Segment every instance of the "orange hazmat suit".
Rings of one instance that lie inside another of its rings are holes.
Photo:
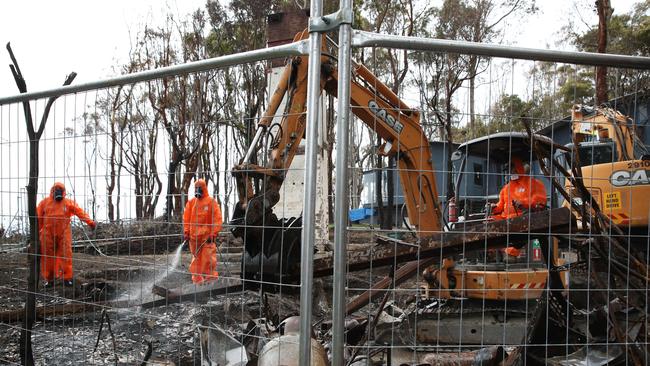
[[[218,275],[216,268],[217,264],[216,241],[217,236],[222,227],[223,220],[219,204],[208,194],[206,182],[200,179],[195,182],[195,192],[202,192],[199,194],[195,193],[195,197],[188,201],[185,207],[183,218],[183,222],[184,238],[189,241],[189,248],[193,256],[189,269],[192,276],[192,282],[198,284],[217,279]]]
[[[49,197],[42,200],[37,207],[37,211],[41,249],[41,274],[44,280],[49,282],[55,279],[72,280],[73,275],[72,256],[71,217],[75,215],[94,230],[96,224],[83,209],[79,207],[75,201],[65,198],[65,187],[63,183],[57,182],[51,188]]]
[[[545,207],[547,200],[545,187],[542,181],[525,174],[524,168],[521,159],[513,156],[512,161],[515,171],[511,173],[519,176],[517,179],[513,179],[501,189],[499,196],[499,200],[492,212],[497,219],[505,219],[519,216],[523,213],[522,209],[529,210],[538,207]]]
[[[515,175],[516,179],[511,178],[510,182],[501,189],[499,196],[499,200],[496,206],[493,210],[494,218],[499,219],[507,219],[519,216],[523,214],[523,210],[529,210],[538,207],[544,207],[547,201],[546,190],[543,182],[526,174],[521,158],[513,157],[512,162],[513,168],[511,174]],[[520,250],[514,247],[508,247],[503,251],[508,255],[516,257],[520,255]]]

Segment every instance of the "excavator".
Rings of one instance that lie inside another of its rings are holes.
[[[582,166],[583,183],[590,192],[602,211],[606,215],[628,235],[631,242],[641,240],[638,250],[645,250],[650,216],[650,201],[644,198],[650,196],[650,154],[645,145],[636,134],[633,121],[628,117],[613,109],[605,106],[597,107],[574,105],[572,109],[571,127],[574,143],[568,146],[577,148],[577,154]],[[574,200],[580,200],[580,196],[568,182],[567,191],[573,193]],[[564,159],[567,163],[576,158],[570,152],[564,154]],[[588,225],[588,223],[578,220],[578,224]]]
[[[518,344],[524,337],[531,312],[545,289],[549,274],[544,255],[549,257],[553,267],[560,267],[564,262],[558,255],[558,241],[554,238],[531,237],[523,239],[510,238],[503,248],[465,253],[461,258],[443,258],[442,263],[429,266],[423,272],[425,298],[434,300],[435,306],[424,307],[418,314],[419,328],[416,333],[420,341],[433,341],[432,334],[440,343],[457,344],[461,339],[463,344]],[[453,201],[459,213],[457,220],[449,218],[451,230],[462,231],[471,231],[489,221],[498,220],[492,213],[492,204],[498,201],[498,193],[505,182],[513,157],[519,157],[530,170],[531,176],[542,175],[537,168],[537,156],[531,151],[531,137],[525,132],[501,132],[474,139],[460,145],[453,155],[455,184]],[[555,152],[554,143],[549,137],[534,135],[537,142],[537,149],[547,158],[552,158]],[[568,281],[567,271],[559,271],[561,285],[565,287]],[[516,251],[509,252],[506,247],[519,247]]]
[[[231,222],[234,236],[244,239],[241,276],[249,282],[261,284],[269,283],[290,284],[296,279],[300,266],[301,218],[278,218],[272,209],[280,198],[280,189],[305,132],[308,56],[296,56],[288,61],[270,101],[268,108],[259,122],[252,142],[241,162],[231,170],[236,180],[239,200],[236,205]],[[420,240],[428,238],[447,230],[454,230],[443,216],[444,209],[439,201],[429,142],[421,126],[419,112],[411,108],[365,67],[354,63],[351,84],[351,112],[386,142],[378,148],[379,155],[396,157],[409,222]],[[500,313],[504,312],[503,301],[514,294],[524,300],[534,299],[544,288],[546,273],[543,269],[523,265],[518,272],[506,273],[500,268],[485,266],[472,273],[454,265],[455,261],[463,258],[446,258],[439,268],[431,270],[432,283],[430,290],[431,298],[442,299],[449,304],[456,300],[463,305],[467,299],[482,304],[486,301],[501,302]],[[337,96],[337,70],[333,57],[328,55],[325,41],[321,61],[321,91]],[[274,117],[284,98],[286,106],[280,122],[274,122]],[[307,38],[309,34],[305,31],[295,36],[294,41]],[[258,155],[265,155],[263,166],[254,162]],[[514,283],[520,291],[500,291],[497,289],[509,289]],[[507,325],[503,319],[497,319],[498,324]],[[258,153],[268,148],[268,155]],[[529,308],[521,308],[521,312],[530,312]]]
[[[298,56],[289,60],[282,74],[265,113],[258,123],[257,130],[250,146],[241,163],[231,170],[236,180],[239,200],[234,210],[232,220],[234,236],[243,238],[245,250],[242,261],[242,277],[248,279],[285,283],[294,274],[298,273],[300,256],[301,218],[279,219],[272,209],[279,199],[283,182],[305,132],[308,56]],[[354,77],[351,83],[351,111],[386,142],[378,150],[382,156],[396,156],[410,222],[422,237],[430,236],[442,230],[442,219],[429,143],[421,127],[419,112],[407,105],[363,65],[354,64]],[[337,70],[324,42],[321,60],[321,89],[336,97],[337,89]],[[251,161],[263,147],[263,140],[268,140],[269,153],[266,166],[257,165]],[[286,96],[286,108],[280,123],[272,122],[277,110]],[[305,31],[296,36],[294,41],[307,38],[309,34]]]

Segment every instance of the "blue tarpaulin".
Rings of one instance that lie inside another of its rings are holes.
[[[362,221],[360,220],[366,219],[374,215],[375,214],[375,210],[371,208],[360,208],[358,209],[354,209],[349,211],[349,217],[350,221],[355,222]]]

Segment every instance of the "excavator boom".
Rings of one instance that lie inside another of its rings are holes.
[[[234,234],[244,239],[249,262],[242,265],[244,276],[259,277],[254,273],[269,271],[269,275],[278,274],[289,275],[298,268],[300,219],[278,219],[272,209],[279,200],[281,187],[305,133],[308,56],[299,56],[289,60],[271,99],[269,107],[260,121],[251,145],[242,163],[232,169],[236,178],[239,200],[233,216]],[[351,85],[351,111],[386,142],[378,150],[379,155],[396,157],[409,220],[421,237],[430,236],[441,230],[442,217],[438,201],[435,176],[428,140],[421,127],[419,111],[410,108],[394,93],[364,66],[355,64]],[[337,91],[337,70],[332,59],[324,52],[321,61],[321,90],[335,96]],[[261,148],[260,141],[270,139],[268,161],[264,167],[251,162]],[[280,123],[272,122],[282,101],[286,99],[286,107]],[[305,30],[296,36],[295,41],[309,37]],[[260,189],[254,190],[254,179],[258,180]],[[263,139],[265,133],[269,139]]]

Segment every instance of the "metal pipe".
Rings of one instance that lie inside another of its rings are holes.
[[[352,43],[354,47],[382,47],[402,49],[457,53],[506,58],[590,65],[597,66],[608,66],[621,68],[650,69],[650,57],[632,56],[613,54],[607,54],[537,49],[451,40],[387,35],[355,30],[352,36]]]
[[[320,73],[321,41],[321,34],[317,32],[311,32],[309,36],[307,99],[307,115],[305,161],[302,240],[301,253],[300,325],[299,356],[299,365],[311,365],[311,336],[313,268],[313,251],[315,240],[315,205],[317,166],[317,158],[319,121]],[[322,14],[322,0],[310,0],[311,19],[320,18]]]
[[[288,44],[223,56],[150,70],[129,74],[101,80],[55,88],[41,91],[31,92],[0,98],[0,105],[58,96],[128,84],[191,73],[211,70],[239,64],[290,56],[302,55],[306,53],[307,41],[303,40]]]
[[[345,291],[346,285],[347,256],[346,233],[348,222],[348,174],[347,167],[348,157],[349,123],[351,83],[351,24],[341,24],[339,28],[339,46],[337,98],[337,127],[336,136],[337,140],[335,201],[334,214],[334,254],[332,336],[332,366],[344,366],[344,360],[346,301]],[[340,0],[340,9],[352,9],[352,0]]]
[[[257,128],[256,133],[254,136],[253,140],[249,146],[243,161],[243,164],[246,164],[250,162],[250,159],[256,147],[265,127],[266,126],[260,125]]]

